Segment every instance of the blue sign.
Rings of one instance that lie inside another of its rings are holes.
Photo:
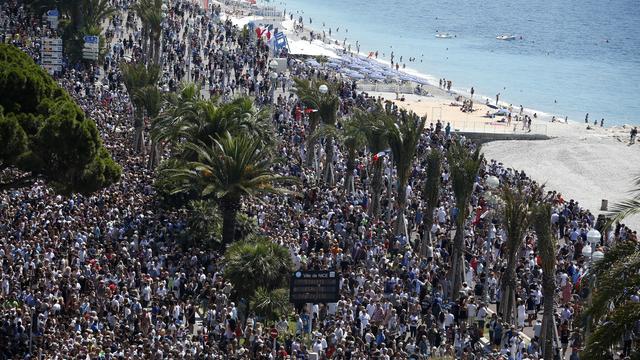
[[[46,15],[50,17],[59,17],[59,11],[57,9],[53,9],[46,12],[48,13]]]
[[[275,46],[274,46],[276,50],[279,50],[283,48],[288,48],[288,42],[286,36],[281,32],[277,32],[274,37],[275,41]]]
[[[99,42],[99,37],[97,36],[93,36],[87,35],[85,36],[84,37],[84,42],[90,44],[98,44]]]

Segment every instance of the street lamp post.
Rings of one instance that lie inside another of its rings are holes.
[[[601,238],[601,233],[597,230],[592,228],[587,234],[587,245],[582,249],[582,254],[588,262],[589,268],[600,261],[604,258],[604,253],[598,250],[597,251],[597,246],[600,242]],[[589,291],[587,299],[587,306],[591,306],[593,293],[597,279],[594,272],[590,270],[589,277]],[[592,319],[590,315],[587,318],[587,323],[585,329],[585,338],[587,338],[590,332],[591,321]]]
[[[498,189],[500,185],[500,180],[495,176],[491,175],[484,181],[488,189],[487,194],[487,202],[490,208],[491,214],[491,219],[490,223],[487,228],[487,239],[488,237],[488,231],[490,231],[490,227],[493,226],[493,220],[495,209],[497,206],[498,200],[492,191]],[[491,248],[493,244],[488,241],[488,238],[485,242],[484,258],[485,258],[486,265],[484,268],[484,278],[483,297],[486,303],[489,304],[490,300],[488,284],[489,261]]]

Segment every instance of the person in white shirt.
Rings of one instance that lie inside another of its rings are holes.
[[[519,301],[518,302],[517,311],[517,315],[518,325],[520,329],[523,329],[524,327],[526,316],[526,309],[523,301],[521,300]]]
[[[369,324],[370,318],[369,314],[365,310],[364,308],[361,308],[359,317],[360,323],[360,329],[361,335],[364,330]]]

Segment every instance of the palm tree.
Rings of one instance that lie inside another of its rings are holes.
[[[102,28],[102,22],[108,17],[116,13],[116,9],[111,6],[109,0],[76,0],[81,5],[81,16],[75,21],[80,21],[77,28]]]
[[[194,160],[195,153],[181,145],[188,142],[209,144],[227,133],[234,135],[241,133],[254,138],[265,146],[274,144],[274,136],[267,109],[257,110],[250,98],[244,97],[237,98],[229,103],[219,103],[217,98],[206,100],[198,99],[196,87],[191,85],[184,87],[180,95],[170,97],[159,120],[152,128],[152,137],[159,141],[170,143],[177,151],[179,157],[185,160]]]
[[[146,116],[148,117],[152,124],[156,122],[159,116],[163,102],[163,96],[159,88],[155,85],[148,85],[141,88],[134,94],[135,101],[143,106]],[[157,141],[152,137],[151,153],[149,157],[148,168],[153,170],[159,163],[161,154],[161,150]]]
[[[469,215],[469,203],[473,190],[476,177],[483,161],[483,157],[480,153],[479,145],[472,153],[461,144],[456,142],[450,146],[448,154],[448,160],[451,177],[453,191],[456,199],[456,206],[458,213],[455,220],[456,226],[456,230],[452,250],[451,286],[450,298],[454,300],[458,298],[464,277],[464,225]]]
[[[398,179],[397,198],[396,235],[403,235],[409,238],[405,222],[405,215],[407,199],[406,190],[417,148],[426,121],[426,117],[420,117],[413,113],[402,110],[396,120],[389,117],[385,118],[384,125],[388,143],[393,155],[393,161],[395,165]]]
[[[346,152],[345,176],[344,187],[346,193],[352,193],[355,191],[354,184],[354,173],[358,151],[364,147],[366,142],[366,136],[356,117],[352,117],[343,120],[340,128],[322,125],[314,131],[308,139],[308,143],[315,143],[321,138],[332,137],[338,144],[342,144]]]
[[[180,141],[183,137],[183,129],[187,121],[194,121],[198,119],[197,108],[197,103],[200,101],[199,96],[199,89],[194,83],[188,83],[183,86],[178,93],[169,93],[164,96],[164,101],[163,110],[160,114],[156,122],[152,123],[151,132],[151,138],[162,144],[176,142]]]
[[[266,296],[261,292],[256,294],[257,289],[262,288],[267,292],[286,287],[293,266],[288,249],[265,238],[259,238],[253,241],[242,241],[234,243],[226,250],[224,258],[224,277],[230,281],[235,291],[239,297],[248,300],[257,295],[256,300],[258,300],[257,306],[260,306],[260,300],[264,301]],[[247,301],[246,315],[250,312],[249,306],[251,302]],[[281,300],[276,302],[280,304]]]
[[[370,186],[371,200],[368,210],[370,216],[375,219],[380,215],[380,200],[383,183],[383,159],[374,156],[386,150],[387,144],[386,132],[384,126],[385,118],[389,116],[383,110],[379,105],[370,111],[356,110],[354,117],[356,121],[355,124],[366,137],[369,154],[374,155],[372,165]]]
[[[516,320],[515,316],[516,304],[516,290],[517,280],[515,272],[517,261],[517,255],[522,245],[525,233],[529,227],[531,209],[535,202],[538,198],[535,193],[526,193],[523,184],[517,184],[515,189],[508,185],[503,186],[501,195],[504,202],[503,211],[503,216],[507,238],[506,243],[507,262],[506,269],[501,279],[501,298],[499,311],[502,315],[504,321],[510,324],[515,324]]]
[[[252,301],[252,309],[255,309],[257,315],[261,315],[267,319],[275,322],[277,319],[286,314],[291,309],[291,305],[289,301],[289,289],[281,288],[269,291],[269,290],[263,287],[259,287],[255,292]]]
[[[144,120],[143,116],[144,110],[144,104],[141,102],[142,98],[137,95],[138,90],[148,86],[155,86],[158,82],[160,70],[158,66],[153,65],[148,67],[143,64],[135,63],[121,63],[120,68],[125,86],[132,102],[134,109],[134,127],[135,131],[134,140],[134,150],[137,152],[143,152],[144,146]]]
[[[162,10],[161,8],[163,4],[162,0],[139,0],[133,7],[142,23],[143,53],[145,54],[150,53],[148,59],[157,65],[160,61],[160,38],[162,30]],[[149,53],[146,49],[150,49]]]
[[[426,159],[427,163],[426,174],[426,179],[422,193],[423,199],[426,205],[425,208],[425,213],[423,217],[424,231],[422,235],[421,254],[425,254],[427,244],[432,244],[430,230],[433,224],[433,213],[438,204],[440,187],[441,173],[442,155],[440,151],[434,148],[435,149],[431,149]]]
[[[320,120],[324,126],[331,127],[335,127],[337,120],[337,114],[340,103],[340,99],[338,95],[338,90],[335,84],[299,79],[294,79],[296,86],[296,93],[301,102],[312,109],[316,110],[317,117],[310,120]],[[335,181],[333,160],[334,154],[334,139],[332,133],[328,132],[325,138],[325,163],[323,176],[325,183],[332,185]],[[307,152],[313,151],[315,144],[307,142]],[[314,133],[316,125],[310,124],[309,133]],[[328,91],[324,93],[320,91],[321,86],[326,86]]]
[[[640,175],[634,179],[634,186],[636,187],[629,192],[632,195],[630,199],[614,204],[611,210],[607,215],[608,218],[610,218],[608,225],[621,221],[628,217],[640,214]]]
[[[235,238],[236,213],[240,210],[242,199],[250,199],[259,200],[258,196],[262,194],[286,194],[291,192],[275,185],[296,182],[295,178],[276,175],[270,168],[273,162],[271,154],[258,139],[243,134],[232,137],[228,132],[210,144],[201,143],[185,143],[185,148],[193,152],[198,160],[188,162],[178,169],[168,169],[171,175],[179,184],[174,193],[188,192],[195,188],[203,199],[211,198],[216,201],[222,215],[223,223],[223,246],[231,243]]]
[[[629,334],[635,329],[640,318],[640,303],[632,301],[631,295],[637,293],[640,283],[640,248],[636,242],[628,240],[618,242],[606,252],[603,259],[592,266],[590,277],[597,279],[597,286],[592,291],[592,301],[585,313],[589,318],[587,327],[593,324],[593,331],[586,340],[586,346],[580,354],[580,359],[593,360],[607,358],[611,358],[610,349],[618,345],[625,334]],[[632,349],[630,358],[637,359],[640,355],[640,349],[636,343]]]
[[[367,141],[365,134],[362,130],[361,124],[358,123],[358,119],[354,118],[350,118],[342,122],[343,128],[343,136],[341,137],[341,141],[347,151],[346,164],[345,163],[346,176],[344,185],[346,194],[355,192],[354,179],[354,172],[356,165],[356,160],[358,153],[365,145]]]
[[[542,263],[543,277],[543,306],[544,304],[541,338],[544,360],[549,360],[553,359],[554,329],[554,324],[555,302],[554,297],[556,289],[555,281],[554,277],[555,273],[556,251],[556,240],[551,231],[551,206],[547,203],[543,203],[536,206],[533,210],[532,220],[537,238],[537,251]]]

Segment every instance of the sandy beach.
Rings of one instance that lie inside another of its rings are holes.
[[[483,149],[486,157],[503,163],[509,167],[524,171],[532,178],[541,183],[546,184],[546,189],[560,192],[566,200],[575,199],[596,214],[606,213],[600,210],[602,199],[608,200],[609,208],[615,203],[628,198],[635,177],[640,174],[636,166],[640,161],[640,144],[628,145],[630,127],[594,128],[587,131],[585,124],[538,121],[532,125],[532,131],[550,136],[551,140],[531,140],[495,141],[484,144]],[[496,119],[488,119],[482,116],[488,110],[494,110],[482,105],[477,105],[478,110],[473,113],[462,113],[458,107],[449,106],[453,98],[442,95],[431,97],[412,95],[405,95],[405,101],[396,103],[419,114],[427,115],[431,122],[439,119],[452,124],[452,128],[457,130],[497,133],[512,132],[512,128],[502,124],[496,124]],[[625,223],[634,228],[640,227],[640,215],[626,219]],[[391,93],[369,92],[373,96],[381,96],[385,99],[394,100],[396,95]],[[515,123],[517,133],[524,133],[521,123]]]

